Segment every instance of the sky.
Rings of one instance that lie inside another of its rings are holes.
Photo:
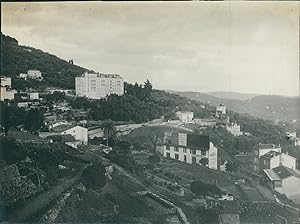
[[[299,95],[299,2],[208,2],[194,1],[189,2],[87,2],[1,3],[1,30],[4,34],[16,38],[20,44],[37,48],[55,55],[66,60],[73,59],[75,64],[102,73],[119,73],[127,82],[142,82],[148,79],[153,83],[154,88],[171,90],[204,92],[215,91],[229,91],[247,93],[270,94],[293,96]]]

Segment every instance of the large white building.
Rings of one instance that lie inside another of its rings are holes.
[[[86,73],[81,76],[75,78],[75,84],[76,96],[83,97],[85,97],[93,99],[99,99],[104,98],[112,94],[121,95],[125,94],[124,93],[124,81],[122,77],[116,74],[108,74],[90,73]]]
[[[217,170],[217,148],[209,140],[209,136],[204,136],[192,134],[180,133],[164,133],[164,139],[162,143],[157,145],[156,148],[157,150],[163,157],[175,159],[186,163],[193,164],[203,164],[203,159],[207,159],[207,165],[209,168]]]

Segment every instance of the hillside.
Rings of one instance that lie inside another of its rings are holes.
[[[30,47],[24,46],[19,45],[17,40],[1,33],[1,74],[10,77],[15,78],[21,73],[26,73],[30,69],[37,69],[41,71],[44,78],[44,84],[54,86],[66,88],[74,88],[74,77],[83,73],[88,69],[86,69],[81,67],[70,63],[67,61],[59,58],[54,55],[48,53],[41,50]]]
[[[295,123],[294,119],[299,123],[300,117],[300,102],[299,98],[295,97],[290,97],[271,95],[266,95],[256,96],[252,98],[247,100],[227,99],[220,98],[207,94],[195,92],[176,92],[176,94],[186,97],[193,100],[196,100],[201,102],[208,103],[213,106],[223,103],[231,110],[240,113],[244,113],[260,118],[268,120],[288,122]]]
[[[260,94],[246,93],[233,92],[221,91],[216,91],[214,92],[208,92],[207,94],[220,98],[227,99],[246,100],[247,100],[259,95]]]

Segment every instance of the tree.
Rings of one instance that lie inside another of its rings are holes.
[[[87,186],[93,189],[97,189],[101,188],[105,185],[106,181],[105,172],[106,172],[104,167],[101,163],[96,163],[91,166],[87,167],[84,171],[83,170],[82,177],[85,182]]]
[[[156,154],[152,154],[154,155],[150,155],[149,158],[149,162],[152,164],[159,163],[160,161],[160,156]]]
[[[24,128],[29,131],[31,132],[38,131],[43,125],[44,119],[43,115],[40,110],[36,109],[32,109],[28,111],[27,111],[25,115],[24,122]]]
[[[229,162],[225,164],[226,171],[227,171],[231,173],[232,172],[236,172],[238,168],[237,164],[235,163]]]
[[[103,124],[102,127],[103,125],[104,136],[106,137],[107,141],[107,145],[109,145],[109,138],[114,138],[116,135],[116,129],[114,125],[114,122],[110,120],[106,120]]]

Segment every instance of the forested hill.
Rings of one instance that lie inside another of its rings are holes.
[[[41,50],[30,47],[24,46],[19,45],[17,40],[11,37],[5,35],[1,33],[1,74],[10,77],[15,78],[21,73],[26,73],[30,69],[37,69],[41,71],[44,78],[44,84],[52,86],[67,88],[74,88],[74,77],[78,75],[83,74],[87,69],[81,67],[70,63],[67,61],[59,58],[54,55],[44,52]]]

